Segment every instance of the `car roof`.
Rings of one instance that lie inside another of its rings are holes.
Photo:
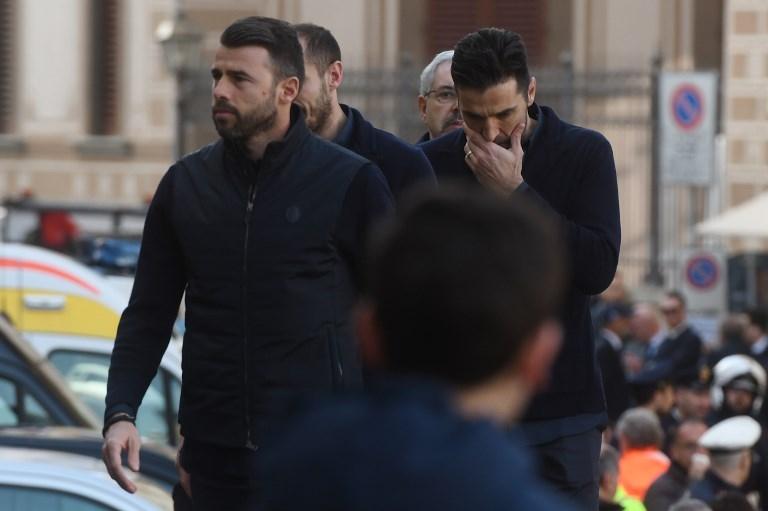
[[[110,354],[114,346],[114,340],[106,338],[35,332],[28,332],[24,335],[33,349],[45,356],[54,351],[79,351],[93,353]],[[181,380],[181,352],[177,341],[171,340],[161,360],[161,366]]]
[[[76,495],[128,511],[173,510],[172,500],[168,492],[145,478],[127,471],[131,479],[138,487],[137,493],[133,495],[126,493],[110,478],[101,462],[93,458],[73,454],[34,449],[0,447],[0,485],[9,485],[43,489],[55,490]]]

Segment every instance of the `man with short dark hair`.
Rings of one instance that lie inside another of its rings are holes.
[[[535,103],[536,81],[529,73],[525,47],[519,35],[511,31],[489,28],[466,35],[455,47],[451,70],[465,127],[422,145],[440,182],[458,180],[470,186],[480,185],[512,201],[524,196],[536,202],[544,213],[556,219],[566,243],[566,252],[572,275],[561,317],[565,332],[562,350],[553,368],[550,386],[534,399],[522,424],[530,444],[536,446],[543,476],[586,509],[596,509],[598,497],[597,480],[601,430],[607,421],[600,375],[596,362],[590,308],[590,297],[603,291],[611,283],[617,267],[620,241],[619,208],[615,166],[609,142],[599,133],[569,124],[559,119],[553,110]]]
[[[672,437],[667,433],[675,428],[681,423],[688,420],[696,420],[707,421],[712,409],[710,388],[711,384],[711,370],[706,365],[702,365],[695,371],[688,370],[673,377],[674,397],[675,405],[670,412],[662,418],[662,426],[667,436],[667,441],[671,441]]]
[[[602,311],[600,321],[602,325],[596,341],[596,351],[597,359],[601,372],[606,401],[606,407],[610,425],[614,425],[622,413],[630,407],[630,391],[622,362],[622,355],[624,339],[629,335],[630,329],[629,321],[632,315],[632,307],[627,304],[619,302],[606,305]]]
[[[670,431],[668,452],[671,462],[669,469],[661,476],[653,482],[646,494],[644,501],[647,511],[665,511],[684,496],[689,486],[693,481],[701,478],[706,467],[700,460],[704,455],[698,444],[699,438],[707,431],[707,424],[700,419],[686,419]]]
[[[367,294],[358,311],[358,330],[365,362],[379,373],[372,377],[368,394],[336,399],[317,405],[281,428],[281,437],[265,455],[267,509],[335,511],[370,510],[430,511],[487,510],[562,510],[571,508],[537,481],[517,439],[504,430],[521,414],[532,391],[543,383],[559,343],[560,331],[554,318],[563,286],[561,251],[552,227],[520,201],[509,202],[479,191],[450,191],[443,189],[401,207],[398,217],[384,228],[375,240],[369,261]]]
[[[429,162],[420,150],[389,133],[375,127],[356,109],[339,103],[337,90],[343,83],[343,67],[339,45],[331,32],[324,28],[313,24],[300,24],[295,26],[304,52],[306,78],[296,102],[305,111],[309,128],[320,137],[338,144],[375,163],[385,176],[395,199],[399,199],[405,191],[415,185],[434,185],[435,177]]]
[[[661,373],[653,370],[643,371],[629,379],[630,388],[635,404],[652,412],[661,420],[671,411],[675,403],[675,395],[671,380]]]
[[[462,126],[462,120],[453,80],[451,73],[451,64],[453,56],[453,50],[447,50],[436,54],[432,61],[424,68],[420,76],[418,103],[419,114],[427,129],[417,143],[422,143],[439,137]]]
[[[687,371],[696,371],[699,365],[703,346],[701,338],[687,323],[686,299],[679,291],[673,290],[667,292],[659,305],[659,309],[665,320],[667,327],[667,334],[659,345],[651,345],[646,353],[645,368],[657,370],[671,376]]]
[[[140,403],[168,343],[181,296],[185,292],[186,320],[182,362],[184,366],[179,421],[185,440],[179,462],[191,475],[191,492],[196,509],[247,509],[259,493],[259,483],[253,475],[259,452],[279,410],[306,393],[359,387],[363,378],[348,316],[357,289],[353,276],[362,259],[362,239],[370,222],[391,209],[391,196],[383,176],[372,163],[311,134],[298,107],[292,106],[304,77],[303,55],[295,30],[283,21],[253,16],[235,22],[224,31],[212,67],[212,117],[221,139],[174,163],[162,179],[148,211],[132,296],[120,321],[110,367],[106,401],[103,456],[111,476],[128,492],[136,489],[121,467],[121,451],[127,451],[129,468],[138,469],[140,435],[133,423]]]

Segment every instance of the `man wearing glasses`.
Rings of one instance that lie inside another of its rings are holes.
[[[420,77],[420,84],[418,100],[418,107],[421,118],[427,128],[427,132],[423,134],[417,143],[425,142],[438,137],[462,126],[462,121],[453,80],[451,76],[451,66],[454,50],[448,50],[437,54],[434,58],[424,69]]]
[[[651,346],[646,354],[645,367],[653,368],[666,374],[678,374],[688,371],[696,373],[700,356],[702,352],[702,341],[698,334],[689,326],[687,321],[685,297],[678,291],[673,290],[666,293],[659,308],[663,315],[668,328],[667,337],[657,346]]]

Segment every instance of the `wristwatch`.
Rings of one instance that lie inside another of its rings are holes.
[[[109,417],[105,422],[102,431],[102,436],[104,437],[108,429],[113,425],[118,422],[126,421],[131,423],[135,425],[136,417],[126,412],[118,412]]]

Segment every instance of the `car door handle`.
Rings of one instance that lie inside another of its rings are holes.
[[[24,294],[23,301],[25,308],[33,310],[51,311],[62,310],[65,308],[66,302],[66,297],[61,295],[34,295]]]

